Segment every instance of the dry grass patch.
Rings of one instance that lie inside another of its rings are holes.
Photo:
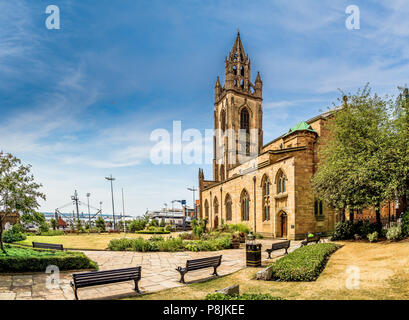
[[[274,296],[293,300],[307,299],[329,300],[362,299],[401,299],[405,300],[409,299],[409,241],[387,243],[383,242],[374,244],[358,242],[339,242],[345,246],[335,252],[329,260],[326,267],[318,279],[312,282],[289,282],[259,281],[255,279],[255,274],[259,269],[247,268],[233,274],[203,283],[199,283],[137,297],[134,299],[166,300],[170,298],[175,299],[203,299],[208,293],[212,293],[216,290],[235,284],[240,284],[240,293],[268,293]],[[349,266],[357,266],[360,271],[360,289],[350,290],[346,288],[346,282],[348,275],[346,271]]]
[[[125,237],[130,238],[134,238],[141,237],[147,239],[154,235],[127,233],[125,236],[125,233],[118,234],[114,233],[89,234],[83,233],[85,234],[70,234],[58,236],[27,236],[27,239],[26,239],[17,243],[28,245],[31,246],[33,241],[36,242],[40,242],[58,244],[63,244],[64,248],[77,249],[84,249],[103,250],[107,249],[109,242],[113,239],[119,239]],[[174,237],[178,234],[175,233],[171,234],[160,235],[165,238],[173,235]]]

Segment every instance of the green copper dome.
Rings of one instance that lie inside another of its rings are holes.
[[[294,132],[299,131],[303,131],[305,130],[310,131],[316,133],[316,131],[312,129],[312,128],[309,124],[304,121],[301,121],[289,130],[289,132],[285,135],[288,135]]]

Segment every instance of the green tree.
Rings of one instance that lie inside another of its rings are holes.
[[[58,224],[56,219],[54,218],[53,217],[50,221],[51,225],[54,231],[55,230],[58,228]]]
[[[393,134],[393,138],[391,142],[392,147],[391,154],[394,158],[391,164],[391,183],[388,190],[389,194],[395,195],[397,197],[402,201],[403,212],[406,212],[409,208],[409,128],[409,92],[407,88],[398,88],[400,92],[395,105],[393,127],[394,127]]]
[[[0,248],[4,253],[5,251],[2,240],[3,224],[4,219],[11,213],[18,212],[22,214],[23,216],[36,215],[36,210],[39,206],[38,199],[46,199],[45,195],[38,190],[43,186],[35,182],[33,175],[30,173],[31,165],[22,165],[21,160],[10,154],[6,153],[0,152],[0,206],[3,212],[0,216]]]
[[[328,122],[329,137],[319,148],[320,165],[313,179],[313,186],[317,196],[323,200],[330,206],[345,212],[346,208],[353,210],[371,207],[375,208],[377,224],[380,230],[381,222],[380,209],[383,202],[391,197],[389,190],[390,182],[390,167],[393,159],[390,155],[390,147],[392,136],[392,129],[390,119],[390,113],[392,102],[388,97],[382,98],[375,94],[371,95],[371,91],[368,86],[353,95],[344,95],[342,108],[337,108]]]
[[[104,232],[106,229],[106,224],[104,219],[100,216],[96,219],[95,224],[98,230],[101,230],[99,231]]]

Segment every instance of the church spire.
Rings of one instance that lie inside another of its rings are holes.
[[[226,78],[225,89],[227,90],[231,89],[239,91],[245,93],[249,94],[251,85],[250,80],[251,74],[250,61],[247,54],[245,52],[241,39],[240,34],[240,30],[238,32],[231,51],[225,61],[225,80]]]
[[[229,59],[234,60],[234,59],[239,60],[244,62],[246,58],[248,58],[245,53],[245,52],[240,36],[240,30],[238,30],[235,42],[234,43],[231,51],[230,52]]]

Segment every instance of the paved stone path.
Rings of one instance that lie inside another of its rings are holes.
[[[184,285],[179,283],[180,275],[174,268],[185,265],[187,259],[194,259],[223,254],[222,264],[218,269],[219,275],[227,275],[245,267],[245,250],[243,244],[241,249],[212,252],[178,252],[174,253],[164,252],[151,252],[147,253],[135,252],[93,251],[83,251],[89,258],[97,262],[100,270],[124,268],[135,266],[142,266],[142,276],[139,286],[143,293],[149,293],[165,289],[178,287]],[[0,300],[74,300],[74,295],[69,283],[72,279],[72,271],[69,272],[61,272],[59,284],[53,290],[46,287],[47,278],[51,275],[44,273],[18,274],[0,274]],[[122,283],[78,289],[79,299],[110,299],[135,295],[132,281]],[[185,279],[187,283],[209,279],[212,272],[211,268],[187,273]],[[263,251],[273,243],[281,240],[263,240],[256,241],[263,244]],[[300,246],[300,241],[292,241],[290,251]],[[272,253],[273,258],[283,255],[283,249]],[[262,252],[262,259],[267,260],[267,254]]]

